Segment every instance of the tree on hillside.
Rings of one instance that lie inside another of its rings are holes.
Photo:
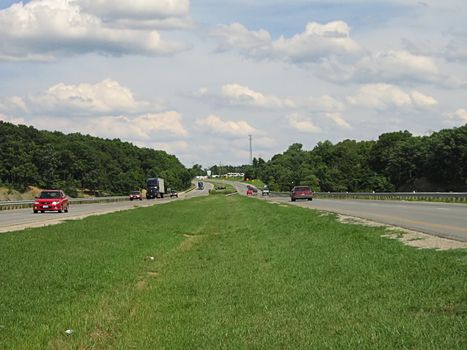
[[[109,140],[76,133],[67,135],[59,132],[40,131],[23,125],[18,126],[0,121],[0,183],[18,189],[23,190],[32,185],[44,188],[64,188],[69,194],[76,194],[78,189],[96,191],[111,194],[126,194],[130,191],[144,187],[147,177],[156,177],[167,176],[166,181],[168,187],[183,189],[189,186],[191,179],[190,173],[179,161],[176,157],[163,151],[137,147],[127,142],[123,142],[117,139]]]

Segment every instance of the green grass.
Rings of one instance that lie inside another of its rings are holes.
[[[227,195],[232,194],[237,192],[237,190],[231,185],[221,181],[208,181],[214,185],[214,188],[209,191],[210,196],[211,195]]]
[[[370,349],[465,349],[467,344],[467,252],[418,250],[381,237],[382,229],[337,223],[332,215],[323,216],[306,209],[269,203],[239,196],[211,196],[203,198],[94,217],[49,227],[0,235],[0,349],[297,349],[347,348]],[[76,332],[70,336],[63,334],[68,327]],[[144,258],[154,256],[154,261]]]
[[[259,179],[254,179],[246,181],[241,177],[231,177],[233,178],[228,178],[214,179],[214,181],[224,181],[224,180],[229,181],[235,181],[240,182],[246,184],[250,184],[258,188],[258,189],[262,189],[264,186],[266,184]],[[209,179],[209,181],[213,181],[212,179]]]
[[[261,189],[264,187],[265,183],[258,179],[252,179],[254,180],[242,181],[242,182],[251,184],[256,187],[256,188]]]

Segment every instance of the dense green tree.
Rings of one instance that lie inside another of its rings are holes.
[[[189,186],[191,179],[190,172],[181,164],[177,158],[162,151],[145,148],[139,148],[127,142],[123,142],[117,139],[109,140],[76,133],[67,135],[59,132],[40,131],[32,127],[20,126],[0,121],[0,182],[5,185],[22,190],[32,185],[44,188],[60,187],[66,190],[69,194],[77,194],[77,190],[97,191],[104,194],[126,194],[131,190],[143,188],[148,177],[163,177],[166,182],[166,186],[178,189],[184,189]]]
[[[448,129],[424,137],[414,136],[409,131],[402,131],[383,134],[375,141],[363,141],[345,140],[334,145],[329,141],[320,142],[310,151],[303,150],[302,145],[297,143],[291,145],[284,153],[275,155],[267,162],[254,161],[252,166],[246,167],[253,175],[269,185],[274,190],[288,191],[296,184],[309,185],[317,191],[348,192],[363,191],[367,192],[404,191],[467,191],[467,125],[458,128]]]

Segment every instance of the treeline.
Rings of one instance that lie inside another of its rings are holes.
[[[191,177],[190,171],[185,168],[176,157],[163,151],[137,147],[130,143],[121,141],[117,139],[109,140],[76,133],[66,135],[60,132],[40,131],[30,126],[18,125],[0,121],[0,184],[19,190],[24,190],[29,186],[36,186],[40,188],[61,188],[71,195],[77,195],[79,190],[86,190],[100,194],[125,195],[132,190],[143,188],[148,177],[161,177],[165,179],[166,187],[178,189],[185,189],[190,185]]]
[[[274,190],[281,191],[289,191],[294,185],[311,185],[315,191],[348,192],[426,191],[467,191],[467,124],[462,127],[442,130],[427,136],[415,136],[407,131],[394,132],[382,134],[377,141],[362,141],[346,140],[333,145],[330,141],[319,142],[311,151],[303,150],[301,144],[293,144],[284,153],[273,156],[271,160],[254,159],[253,165],[241,167],[247,177],[260,179]]]

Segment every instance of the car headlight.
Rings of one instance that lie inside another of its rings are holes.
[[[56,205],[60,203],[55,201],[54,201],[53,200],[52,205]]]
[[[39,202],[34,202],[34,205],[39,205],[41,203]]]

